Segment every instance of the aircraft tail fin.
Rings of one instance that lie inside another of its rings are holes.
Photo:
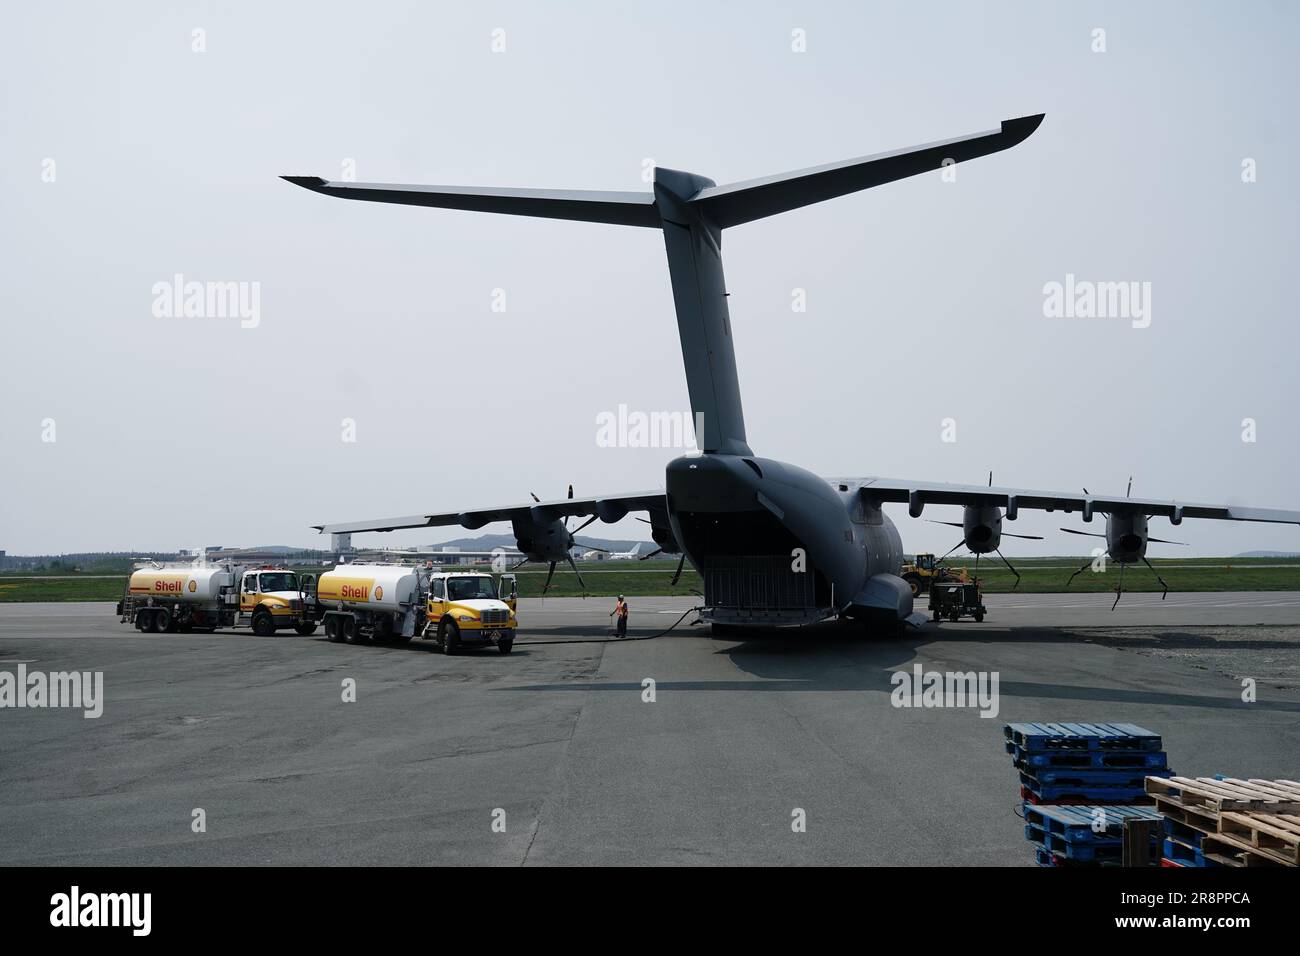
[[[655,167],[653,193],[429,186],[332,182],[309,176],[284,176],[289,182],[320,193],[348,199],[659,228],[664,236],[690,401],[697,423],[696,444],[706,453],[752,454],[746,436],[721,257],[723,229],[864,189],[1007,149],[1024,140],[1039,127],[1043,114],[1003,121],[997,130],[721,187],[701,175]]]

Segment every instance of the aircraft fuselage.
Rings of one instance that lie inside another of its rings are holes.
[[[790,464],[754,456],[710,453],[673,460],[665,470],[669,519],[677,541],[705,580],[705,619],[716,623],[802,624],[841,615],[868,616],[872,610],[888,611],[887,617],[896,620],[900,610],[911,613],[909,591],[905,610],[897,605],[906,586],[896,577],[902,565],[902,544],[896,525],[878,509],[865,506],[856,490],[840,490],[815,474]],[[880,592],[871,603],[862,597],[872,579],[880,587],[880,576],[893,576],[884,596],[889,607],[878,607]]]

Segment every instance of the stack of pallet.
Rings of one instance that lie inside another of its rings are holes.
[[[1124,829],[1134,821],[1160,821],[1160,813],[1150,806],[1107,805],[1060,806],[1024,803],[1025,836],[1034,846],[1035,861],[1041,866],[1102,865],[1119,865],[1123,860]],[[1147,852],[1154,858],[1158,849],[1158,839],[1152,838]]]
[[[1020,775],[1021,797],[1030,804],[1071,804],[1094,803],[1105,805],[1147,803],[1144,781],[1149,775],[1168,777],[1167,759],[1160,735],[1131,724],[1039,723],[1016,723],[1005,726],[1006,746]]]
[[[1150,823],[1160,819],[1145,791],[1145,779],[1171,776],[1160,735],[1131,724],[1062,723],[1015,723],[1004,726],[1005,746],[1019,775],[1026,838],[1033,844],[1036,862],[1043,866],[1119,865],[1123,857],[1124,832],[1130,821],[1145,824],[1151,838],[1142,837],[1147,852],[1158,851],[1159,830]]]
[[[1150,777],[1145,791],[1154,798],[1164,821],[1163,865],[1203,867],[1300,866],[1300,783],[1288,780],[1216,778]]]

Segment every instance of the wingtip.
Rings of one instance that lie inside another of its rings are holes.
[[[1032,135],[1042,123],[1045,117],[1045,113],[1039,113],[1002,121],[1001,128],[1002,133],[1011,137],[1018,143]]]
[[[327,181],[317,176],[298,176],[284,175],[279,178],[299,186],[316,191],[327,185]]]

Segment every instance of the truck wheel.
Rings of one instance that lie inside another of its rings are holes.
[[[502,640],[498,642],[497,648],[499,653],[505,655],[510,653],[513,645],[513,640]]]
[[[459,627],[451,618],[444,618],[439,625],[438,633],[442,653],[449,655],[455,654],[460,650]]]
[[[301,636],[310,636],[315,633],[318,625],[314,622],[304,621],[295,625],[295,631]]]
[[[976,623],[981,623],[984,619],[984,611],[979,611],[974,614],[974,619]]]
[[[350,644],[364,644],[368,642],[362,634],[356,618],[346,617],[342,621],[342,630],[345,641]]]
[[[904,575],[904,579],[908,584],[911,589],[912,596],[915,598],[920,596],[922,590],[920,576],[913,574]]]
[[[326,618],[324,625],[325,634],[328,641],[334,643],[339,643],[342,639],[340,623],[339,618],[330,616]]]
[[[937,609],[932,612],[932,621],[939,622],[941,617],[940,613]]]
[[[172,627],[172,621],[170,613],[164,608],[158,610],[154,616],[151,629],[154,632],[168,632]]]
[[[264,610],[259,610],[253,614],[252,621],[252,629],[254,634],[260,637],[265,637],[273,635],[275,630],[275,626],[274,621],[270,613]]]
[[[406,635],[396,632],[395,632],[390,635],[390,640],[392,643],[397,645],[409,643],[411,640],[413,635]]]

